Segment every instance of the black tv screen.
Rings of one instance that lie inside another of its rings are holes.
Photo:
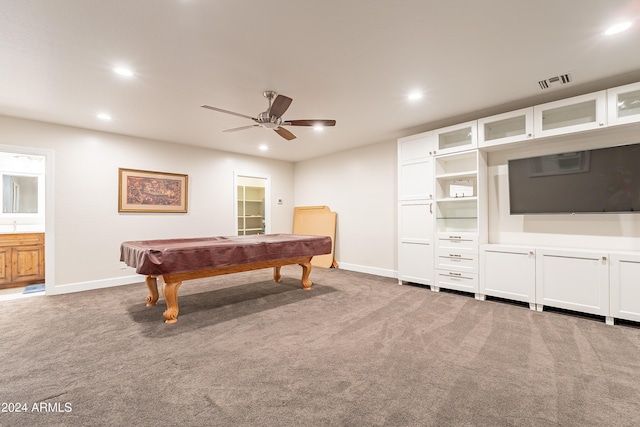
[[[599,149],[578,151],[534,157],[508,160],[510,214],[605,213],[627,213],[640,211],[640,143]]]

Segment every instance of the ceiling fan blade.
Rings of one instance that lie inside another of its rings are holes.
[[[204,108],[212,110],[229,114],[233,115],[250,119],[256,121],[257,119],[250,116],[230,111],[207,105],[201,105],[202,108]]]
[[[286,111],[289,107],[292,102],[292,99],[283,95],[277,95],[269,111],[270,115],[278,118],[282,116]]]
[[[234,128],[223,130],[223,132],[233,132],[248,129],[254,127],[258,127],[261,125],[256,124],[254,125],[250,125]]]
[[[331,126],[335,126],[336,122],[335,120],[320,120],[307,119],[303,120],[288,120],[281,125],[302,126],[325,126],[323,127]]]
[[[285,129],[281,127],[279,127],[273,130],[277,133],[282,137],[288,140],[291,140],[296,138],[296,136],[292,133]]]

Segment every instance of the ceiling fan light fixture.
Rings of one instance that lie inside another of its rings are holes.
[[[313,126],[313,128],[315,131],[320,132],[324,130],[324,126],[319,124],[317,124]]]

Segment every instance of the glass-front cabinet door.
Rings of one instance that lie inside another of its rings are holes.
[[[522,141],[533,138],[533,107],[530,107],[481,119],[478,120],[478,144],[480,148],[484,148],[504,144]]]
[[[445,154],[458,152],[477,148],[478,144],[477,131],[477,121],[473,121],[459,124],[435,130],[433,132],[436,148],[436,154]]]
[[[640,82],[610,89],[607,91],[608,107],[608,121],[609,125],[616,125],[636,122],[640,122]]]
[[[593,93],[574,97],[540,105],[534,106],[534,134],[536,138],[590,130],[606,126],[606,90]]]

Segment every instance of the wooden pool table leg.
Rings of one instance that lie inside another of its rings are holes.
[[[304,290],[310,290],[312,285],[312,283],[309,279],[310,274],[312,268],[310,260],[308,261],[303,263],[299,263],[303,270],[302,273],[302,281],[301,279],[302,285]]]
[[[278,266],[274,267],[274,280],[275,282],[279,282],[281,278],[281,274],[280,269],[281,271],[281,266]]]
[[[149,294],[146,298],[146,306],[155,306],[159,298],[158,290],[157,285],[157,281],[156,277],[150,276],[146,276],[145,282],[149,290]]]
[[[165,321],[166,324],[172,324],[177,322],[177,318],[179,310],[178,303],[178,288],[182,285],[182,281],[174,282],[163,280],[163,294],[167,307],[167,309],[163,312],[163,316],[166,320]]]

